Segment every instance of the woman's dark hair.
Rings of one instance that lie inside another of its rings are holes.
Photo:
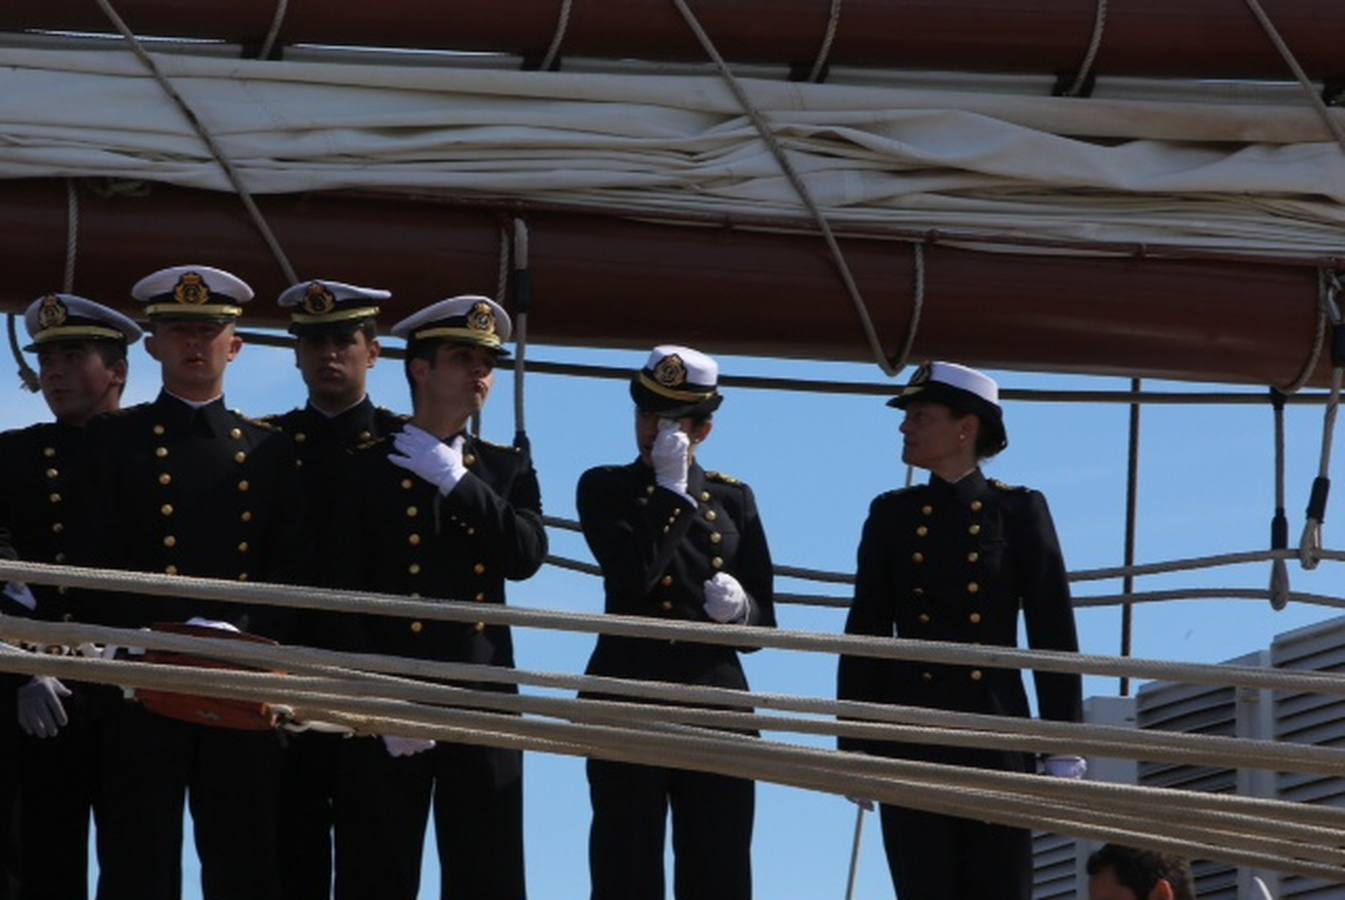
[[[1087,858],[1086,871],[1090,878],[1110,869],[1118,883],[1131,891],[1141,900],[1148,897],[1160,879],[1166,880],[1172,889],[1176,900],[1195,900],[1194,882],[1189,865],[1185,859],[1176,855],[1152,850],[1132,848],[1114,844],[1107,844]]]
[[[983,415],[968,404],[962,404],[942,398],[939,401],[948,407],[954,416],[959,417],[968,415],[975,416],[979,423],[975,448],[975,454],[978,461],[989,459],[995,456],[1004,448],[1003,443],[1002,428],[995,428]]]

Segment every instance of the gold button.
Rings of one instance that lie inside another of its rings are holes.
[[[917,527],[916,532],[917,537],[924,537],[928,534],[928,530],[929,530],[927,526],[922,525]]]
[[[472,454],[468,453],[463,457],[463,461],[464,465],[469,466],[473,465],[476,461],[476,457]]]
[[[975,512],[979,512],[983,507],[982,501],[976,500],[970,504],[971,511]]]
[[[466,534],[472,537],[475,533],[474,527],[466,527]]]
[[[933,674],[927,671],[926,672],[922,672],[922,676],[921,676],[924,681],[928,682],[933,680]]]
[[[53,558],[55,563],[59,564],[64,562],[66,558],[65,552],[56,552]]]
[[[700,496],[701,501],[708,501],[712,498],[708,491],[703,491]]]
[[[421,538],[419,534],[413,533],[408,536],[408,543],[413,546],[418,546],[421,542]]]
[[[476,563],[473,567],[474,574],[479,576],[484,575],[486,571],[486,566],[482,563]]]
[[[974,681],[981,681],[983,677],[983,673],[979,670],[971,670],[969,677]]]
[[[475,625],[475,631],[478,633],[483,633],[486,627],[486,623],[482,622],[477,622]]]
[[[295,433],[294,439],[296,443],[304,443],[306,440],[306,434],[302,432]],[[239,436],[236,433],[235,436]]]
[[[165,567],[165,573],[170,575],[174,575],[178,574],[178,568],[174,565],[170,564]]]
[[[420,634],[423,630],[423,623],[419,621],[414,621],[410,623],[410,631],[415,634]]]
[[[917,564],[923,563],[925,559],[924,554],[918,551],[912,554],[912,561]]]
[[[713,510],[707,510],[705,514],[705,520],[712,522],[717,519],[717,513]]]
[[[477,593],[473,599],[477,602],[486,602],[487,598],[486,593]]]
[[[236,427],[230,430],[230,437],[234,439],[241,439],[242,435],[242,430]],[[298,435],[295,440],[301,440],[303,439],[302,435]]]
[[[644,497],[637,497],[636,500],[637,504],[641,506],[648,506],[648,499]]]
[[[156,457],[161,458],[166,458],[169,454],[168,448],[160,446],[155,449],[155,453]]]
[[[931,516],[934,510],[931,505],[924,505],[921,509],[921,513],[926,516]]]
[[[371,432],[365,430],[360,432],[358,439],[363,442],[364,441],[368,441],[372,436]]]
[[[237,577],[237,580],[242,581],[247,581],[249,578],[249,574],[245,571],[241,571]]]
[[[674,519],[680,516],[683,510],[683,507],[675,507],[672,514],[673,519]]]
[[[722,539],[721,533],[717,532],[712,532],[709,538],[712,544],[717,544],[721,543]]]
[[[646,485],[646,494],[651,495],[654,493],[655,489],[654,485]]]
[[[165,503],[161,506],[160,511],[163,516],[167,517],[172,515],[174,511],[174,507],[170,504]]]
[[[56,479],[59,475],[59,471],[54,468],[48,468],[45,473],[47,478],[52,479]]]
[[[301,469],[303,466],[303,460],[300,458],[296,458],[294,461],[294,469]]]
[[[234,459],[236,463],[243,463],[246,459],[246,453],[243,451],[239,451],[234,454]]]
[[[412,488],[413,484],[412,480],[408,478],[404,478],[400,483],[401,487],[408,490]]]
[[[45,447],[43,450],[44,457],[49,458],[54,458],[57,452],[54,447]]]
[[[49,500],[52,504],[61,502],[61,494],[57,493],[53,493],[49,495]]]
[[[242,522],[246,523],[251,521],[253,517],[252,511],[246,511],[246,510],[241,513],[240,518]]]
[[[237,547],[239,553],[247,553],[249,550],[249,546],[248,542],[244,541],[239,543]]]
[[[246,479],[238,482],[238,490],[241,492],[247,492],[250,488],[250,484]]]
[[[163,544],[165,547],[172,548],[176,546],[176,540],[175,536],[171,535],[166,535],[163,539]]]
[[[712,567],[717,569],[722,568],[724,560],[720,557],[717,556],[712,558],[711,563]]]
[[[978,624],[982,621],[982,617],[980,613],[973,612],[968,617],[971,624]]]
[[[974,524],[969,527],[968,532],[973,535],[980,534],[981,528],[979,524]]]
[[[970,563],[976,563],[979,559],[979,553],[976,551],[972,551],[967,554],[967,561]]]
[[[913,595],[917,597],[921,597],[925,595],[925,590],[921,587],[914,587],[912,590]]]
[[[413,518],[418,515],[418,508],[415,506],[409,506],[406,510],[406,515]]]
[[[54,522],[51,527],[51,531],[56,534],[59,534],[63,532],[63,523],[59,522]]]
[[[159,424],[155,424],[152,429],[153,434],[157,436],[161,436],[165,433],[165,429],[163,425]]]
[[[663,587],[670,587],[673,583],[673,576],[665,574],[660,582]]]
[[[421,566],[417,563],[413,563],[408,566],[408,570],[409,574],[414,575],[419,574],[421,570]]]
[[[930,616],[922,612],[918,617],[918,621],[923,624],[928,624],[930,621]]]
[[[671,611],[673,607],[673,603],[670,601],[663,601],[661,604],[661,608],[665,611]]]
[[[168,473],[161,473],[158,477],[158,482],[164,486],[171,484],[172,476]]]
[[[974,594],[979,591],[979,586],[977,582],[970,582],[967,586],[967,592]]]
[[[670,526],[664,526],[662,530],[663,533],[666,534],[670,532]]]

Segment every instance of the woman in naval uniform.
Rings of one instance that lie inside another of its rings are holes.
[[[1020,609],[1032,649],[1078,651],[1075,626],[1063,559],[1046,501],[1040,492],[985,479],[979,465],[1008,446],[996,383],[984,374],[957,364],[934,362],[923,366],[890,405],[904,411],[902,461],[930,472],[928,484],[882,494],[873,501],[859,547],[855,597],[846,625],[846,633],[1016,647]],[[1029,900],[1032,892],[1031,833],[1020,829],[886,805],[880,808],[885,847],[896,892],[904,900]],[[839,667],[838,696],[843,699],[911,705],[972,713],[1026,717],[1031,715],[1019,671],[842,656]],[[1021,772],[1035,771],[1035,761],[1025,753],[901,744],[841,738],[842,749],[917,760]],[[1035,676],[1039,712],[1045,719],[1075,722],[1081,720],[1081,679],[1076,675],[1038,672]],[[1083,761],[1076,757],[1047,757],[1046,772],[1080,778]]]
[[[583,532],[603,574],[607,612],[666,620],[774,626],[772,562],[751,489],[736,479],[700,468],[696,452],[712,430],[711,416],[721,403],[715,360],[687,347],[659,346],[631,381],[638,457],[631,463],[588,470],[579,481],[577,504]],[[663,864],[665,824],[671,807],[675,861],[674,894],[680,900],[751,900],[750,855],[755,795],[753,782],[712,774],[594,760],[587,763],[593,814],[589,848],[593,900],[661,900],[665,897]],[[747,690],[738,650],[725,646],[601,635],[587,668],[588,674]]]

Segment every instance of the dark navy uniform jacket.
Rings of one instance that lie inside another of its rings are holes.
[[[81,554],[97,565],[131,570],[227,579],[301,583],[308,572],[310,544],[302,532],[302,495],[296,479],[292,442],[277,430],[227,409],[219,399],[198,409],[163,392],[155,401],[97,418],[88,426],[91,452],[90,529],[81,539]],[[244,630],[283,639],[292,616],[280,608],[178,598],[89,592],[90,618],[98,623],[137,628],[163,621],[180,622],[195,616],[228,621]]]
[[[855,597],[846,625],[846,633],[1016,647],[1020,610],[1030,646],[1035,649],[1078,651],[1076,632],[1063,558],[1043,494],[986,480],[978,469],[952,485],[933,475],[928,485],[883,494],[873,501],[859,549]],[[1020,671],[842,657],[839,665],[838,693],[841,698],[1021,717],[1030,715]],[[1024,754],[894,745],[842,738],[841,748],[1011,769],[1026,768],[1028,761]],[[1068,674],[1034,673],[1040,716],[1051,720],[1080,721],[1082,713],[1081,677]]]
[[[703,608],[705,582],[721,571],[730,574],[740,582],[751,600],[745,624],[775,627],[772,561],[751,488],[735,479],[705,471],[694,462],[689,469],[688,493],[698,501],[695,506],[676,493],[656,486],[653,470],[638,459],[629,465],[592,468],[582,476],[577,489],[577,505],[583,532],[603,574],[606,613],[700,622],[710,621]],[[586,671],[590,674],[745,689],[748,685],[735,647],[600,635]]]
[[[328,564],[335,587],[402,595],[411,598],[504,604],[506,580],[526,580],[540,568],[547,552],[547,538],[542,521],[539,483],[527,453],[467,436],[462,449],[467,473],[446,497],[433,485],[388,460],[395,447],[390,439],[377,440],[354,451],[345,483],[350,497],[342,506],[338,537]],[[349,616],[342,646],[353,651],[502,666],[514,665],[511,635],[508,627],[469,622],[425,621],[391,617]]]

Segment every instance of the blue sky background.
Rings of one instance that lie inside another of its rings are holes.
[[[884,407],[882,399],[731,389],[699,460],[753,485],[777,563],[850,571],[864,516],[872,496],[905,483],[899,456],[899,414]],[[1137,560],[1141,562],[1266,547],[1273,508],[1273,432],[1269,406],[1246,407],[1147,407],[1143,414]],[[1016,402],[1006,408],[1011,447],[987,467],[988,475],[1046,492],[1071,570],[1122,562],[1127,424],[1125,406]],[[547,514],[575,517],[574,484],[587,467],[634,458],[632,407],[623,382],[532,374],[528,378],[528,421]],[[843,898],[855,812],[840,798],[763,785],[759,790],[754,851],[756,895],[762,898]],[[586,849],[589,808],[582,760],[530,754],[526,770],[526,846],[529,889],[532,900],[566,900],[588,896]],[[1277,614],[1263,601],[1227,600],[1142,605],[1135,610],[1134,654],[1152,658],[1215,662],[1267,646],[1274,634],[1334,616],[1331,610],[1297,605]],[[279,412],[303,402],[304,392],[289,351],[249,346],[228,373],[227,401],[251,416]],[[753,689],[822,697],[832,696],[835,662],[824,656],[766,650],[745,658]],[[1296,543],[1320,447],[1321,408],[1292,406],[1288,412],[1288,504],[1291,538]],[[547,567],[534,579],[510,587],[511,604],[586,613],[602,610],[601,585],[595,578]],[[515,633],[518,665],[532,669],[580,673],[592,648],[592,637],[520,630]],[[721,357],[724,373],[865,381],[882,380],[875,366]],[[1269,563],[1229,569],[1140,579],[1138,589],[1183,586],[1264,587]],[[892,896],[875,819],[866,822],[857,897]],[[1097,654],[1118,652],[1119,610],[1080,610],[1081,649]],[[508,444],[513,435],[512,374],[502,371],[482,426],[485,438]],[[1127,389],[1128,380],[997,372],[1004,387]],[[531,358],[636,367],[648,352],[532,347]],[[371,394],[379,404],[405,411],[408,403],[399,361],[387,360],[372,373]],[[843,627],[844,612],[785,606],[777,611],[783,628],[834,633]],[[0,427],[17,427],[48,417],[41,399],[5,386]],[[1314,574],[1290,567],[1294,589],[1345,596],[1340,566],[1325,564]],[[127,403],[151,399],[158,389],[157,366],[136,348]],[[589,560],[581,536],[552,531],[553,553]],[[1345,546],[1345,524],[1335,512],[1325,525],[1327,546]],[[430,851],[421,896],[438,897],[438,866]],[[1089,678],[1084,695],[1116,695],[1116,679]],[[185,897],[198,897],[195,863],[188,849]],[[1120,581],[1080,585],[1079,594],[1119,592]],[[828,588],[781,579],[778,591],[823,592]],[[1338,482],[1331,509],[1338,511],[1345,488]],[[1150,381],[1147,388],[1191,388]]]

